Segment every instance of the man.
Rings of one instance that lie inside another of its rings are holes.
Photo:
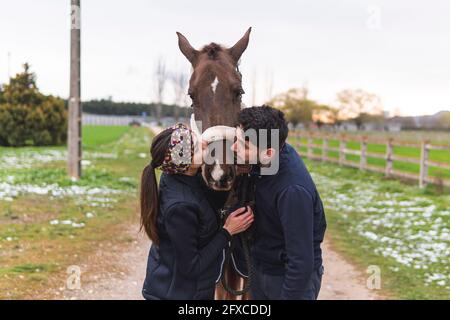
[[[301,299],[316,300],[319,293],[323,271],[321,246],[326,228],[326,222],[322,202],[310,174],[296,151],[286,141],[288,134],[288,127],[282,112],[268,106],[244,108],[239,114],[238,121],[237,139],[231,147],[241,161],[257,161],[251,171],[256,180],[254,239],[251,249],[255,272],[251,285],[251,299]],[[263,174],[272,165],[277,161],[279,165],[277,173]],[[258,139],[245,138],[245,132],[256,131]],[[267,143],[257,134],[267,132]],[[278,139],[272,140],[271,132],[278,131]]]

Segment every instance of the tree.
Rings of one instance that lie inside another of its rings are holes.
[[[335,113],[336,115],[336,109],[334,109],[327,105],[321,104],[317,104],[313,109],[312,119],[319,129],[325,124],[331,124],[335,123],[336,118]]]
[[[102,99],[100,100],[89,100],[83,102],[83,112],[102,115],[126,115],[141,116],[145,112],[155,115],[158,104],[154,103],[145,103],[123,102],[118,102]],[[168,117],[173,117],[177,114],[182,117],[189,117],[191,110],[190,108],[181,107],[176,105],[172,105],[162,104],[161,116]],[[69,102],[65,101],[66,105]]]
[[[284,93],[280,94],[270,101],[269,104],[283,111],[287,120],[295,126],[300,123],[306,124],[312,122],[313,110],[317,107],[317,103],[315,101],[308,99],[308,89],[304,87],[302,88],[291,89]]]
[[[36,83],[36,78],[35,74],[30,72],[30,67],[28,63],[23,64],[24,71],[18,74],[13,78],[10,79],[10,83],[4,85],[2,92],[2,98],[3,102],[14,104],[20,104],[33,105],[40,104],[44,98],[44,97],[38,90]]]
[[[450,111],[442,111],[437,114],[438,118],[436,125],[437,128],[448,130],[450,129]]]
[[[337,94],[337,98],[339,109],[338,118],[341,120],[353,120],[359,129],[366,118],[367,120],[367,115],[378,116],[383,116],[383,108],[381,103],[381,99],[376,95],[365,91],[360,89],[352,90],[347,89],[342,91]]]
[[[46,96],[39,92],[36,83],[36,78],[35,74],[30,72],[29,64],[25,64],[23,72],[10,79],[10,84],[5,84],[0,93],[0,144],[8,146],[41,145],[57,145],[64,144],[66,140],[67,122],[67,113],[65,109],[63,100],[52,96]]]
[[[162,109],[163,97],[167,80],[168,78],[168,74],[166,70],[166,65],[164,60],[161,56],[157,62],[155,70],[156,97],[157,99],[156,117],[158,124],[160,124],[161,114]]]
[[[170,79],[174,90],[174,105],[181,106],[186,106],[186,102],[188,83],[188,75],[180,69],[180,71],[174,72],[170,75]],[[175,108],[174,113],[175,121],[178,122],[179,116],[179,108]]]

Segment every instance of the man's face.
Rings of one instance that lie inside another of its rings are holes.
[[[236,132],[236,140],[231,147],[231,150],[235,153],[236,157],[237,164],[257,164],[259,158],[258,153],[258,149],[256,145],[256,138],[250,137],[246,137],[242,128],[242,127],[238,126]]]

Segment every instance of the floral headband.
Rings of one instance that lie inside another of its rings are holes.
[[[188,127],[181,123],[179,123],[171,127],[175,130],[171,133],[171,138],[169,144],[163,163],[158,167],[164,172],[170,174],[183,173],[188,170],[191,164],[192,158],[194,154],[194,144],[192,138],[192,131]]]

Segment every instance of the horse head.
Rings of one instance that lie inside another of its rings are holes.
[[[241,109],[241,99],[244,92],[242,85],[242,76],[238,69],[239,59],[249,44],[250,27],[245,34],[234,46],[227,48],[216,43],[211,43],[198,50],[192,47],[188,40],[181,33],[177,32],[179,48],[191,64],[193,71],[189,83],[188,93],[192,100],[192,105],[194,113],[191,119],[191,127],[196,134],[208,142],[208,147],[206,151],[206,160],[202,170],[203,177],[208,186],[215,190],[222,191],[231,190],[236,176],[234,161],[234,156],[230,149],[234,139],[234,127],[237,122],[238,113]],[[200,127],[196,122],[200,122]]]

